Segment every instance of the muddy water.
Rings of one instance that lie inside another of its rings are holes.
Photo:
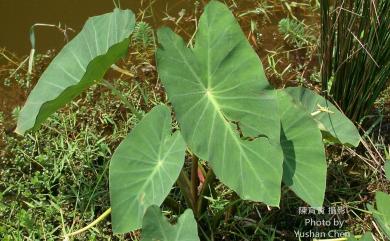
[[[55,0],[0,0],[0,47],[7,47],[7,49],[20,55],[27,55],[31,47],[29,40],[29,30],[32,25],[36,23],[56,24],[60,23],[74,29],[77,33],[81,28],[88,17],[97,15],[112,11],[114,5],[112,0]],[[121,7],[131,9],[136,13],[140,13],[140,10],[145,11],[144,19],[155,24],[162,23],[162,18],[166,17],[165,13],[174,16],[178,16],[178,12],[184,9],[189,13],[194,7],[194,0],[121,0]],[[49,49],[60,48],[64,45],[64,35],[59,31],[53,28],[43,27],[39,27],[36,31],[36,44],[37,50],[41,52]],[[70,38],[75,34],[69,33]]]
[[[31,48],[29,40],[29,29],[34,23],[56,24],[60,23],[64,26],[74,29],[75,32],[68,32],[69,39],[79,32],[88,17],[97,15],[112,11],[114,5],[112,0],[0,0],[0,53],[2,52],[1,48],[5,47],[8,51],[17,54],[13,59],[15,63],[11,65],[14,70],[26,55],[27,56]],[[121,8],[131,9],[137,16],[137,20],[142,20],[148,22],[155,28],[165,25],[172,27],[184,38],[189,39],[193,33],[195,24],[194,18],[199,16],[207,0],[121,0]],[[225,0],[236,16],[246,16],[238,19],[248,39],[259,54],[264,64],[266,64],[266,55],[271,51],[284,47],[284,40],[278,33],[278,23],[281,18],[286,18],[288,14],[279,1],[269,1],[270,21],[265,21],[264,16],[256,14],[245,14],[256,9],[258,1],[254,0]],[[4,60],[9,66],[10,62],[0,55],[0,110],[8,114],[15,106],[22,105],[26,97],[23,92],[14,85],[9,87],[3,86],[3,79],[6,72],[2,63]],[[60,50],[66,43],[63,33],[53,28],[39,27],[35,30],[37,53],[44,53],[50,49]],[[319,18],[313,18],[314,15],[297,8],[295,12],[299,19],[305,19],[306,24],[315,22]],[[257,34],[261,38],[256,38],[250,32],[251,20],[257,24]],[[288,65],[291,60],[281,64],[282,69]],[[302,58],[301,53],[293,57]],[[292,58],[299,65],[299,59]],[[184,14],[183,18],[179,17]]]
[[[12,109],[19,105],[23,104],[26,98],[25,92],[17,84],[13,83],[8,86],[3,85],[4,79],[10,74],[9,69],[12,73],[29,53],[31,48],[29,37],[29,31],[32,25],[39,23],[58,25],[60,22],[62,27],[67,26],[75,31],[67,31],[67,35],[68,39],[72,39],[81,29],[88,17],[98,15],[112,11],[115,6],[112,0],[43,0],[0,0],[0,52],[3,52],[2,48],[6,48],[7,60],[4,56],[0,56],[0,111],[6,114],[8,120]],[[179,12],[186,13],[186,18],[194,18],[190,14],[195,12],[195,0],[121,0],[121,9],[131,9],[137,16],[137,20],[142,20],[148,22],[154,27],[158,27],[162,25],[169,25],[179,18]],[[37,27],[35,31],[36,41],[36,49],[37,53],[44,53],[49,50],[54,49],[59,50],[67,43],[64,34],[57,29],[48,27]],[[23,67],[20,71],[25,73],[27,68]],[[186,22],[184,17],[181,22]]]

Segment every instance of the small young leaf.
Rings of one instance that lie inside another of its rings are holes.
[[[153,108],[120,144],[113,155],[110,165],[109,177],[110,185],[110,194],[112,210],[112,223],[114,233],[123,233],[135,230],[141,227],[142,219],[147,208],[152,205],[161,205],[164,200],[168,195],[180,172],[183,166],[186,146],[178,130],[171,136],[171,119],[170,110],[164,105],[160,105]]]
[[[390,195],[387,194],[382,192],[376,192],[376,204],[377,212],[374,212],[373,216],[387,237],[390,238]]]
[[[313,91],[302,87],[291,87],[284,90],[293,97],[295,101],[303,105],[306,110],[317,122],[319,127],[323,133],[325,138],[329,138],[333,141],[352,146],[358,146],[360,140],[360,136],[358,131],[354,124],[342,113],[332,104],[327,100]]]
[[[390,238],[390,195],[387,194],[382,192],[376,192],[376,209],[370,205],[368,205],[368,210],[373,213],[373,216],[375,220],[381,229],[388,238]]]
[[[270,87],[257,54],[251,47],[233,15],[225,5],[216,1],[211,1],[206,7],[200,19],[194,48],[187,48],[183,40],[169,29],[165,28],[158,30],[158,36],[160,47],[157,53],[157,65],[159,74],[172,104],[184,138],[191,149],[197,156],[204,160],[209,161],[218,178],[224,183],[239,194],[241,198],[256,201],[261,201],[274,206],[279,206],[283,154],[281,148],[271,143],[279,142],[280,132],[280,121],[277,111],[277,99],[274,91],[269,91]]]
[[[142,241],[199,241],[197,229],[197,224],[193,215],[192,210],[188,209],[180,216],[176,225],[172,226],[168,221],[162,214],[158,206],[152,206],[147,209],[143,221],[141,237],[142,235]]]
[[[281,138],[280,142],[284,152],[283,175],[283,182],[297,194],[301,198],[313,207],[321,207],[324,199],[326,184],[326,172],[327,168],[324,148],[321,133],[317,126],[316,122],[311,118],[309,114],[305,112],[301,105],[297,105],[287,93],[282,90],[278,91],[279,106],[279,110],[281,121]]]
[[[98,16],[89,19],[80,33],[62,49],[42,75],[37,84],[30,94],[19,116],[17,126],[15,132],[22,134],[31,129],[35,129],[47,118],[53,113],[66,104],[88,87],[101,79],[109,67],[113,64],[127,52],[129,41],[129,37],[134,28],[135,22],[134,14],[129,10],[124,10],[116,9],[111,13]]]
[[[390,182],[390,161],[386,161],[384,166],[385,172],[385,173],[387,180],[389,180]]]

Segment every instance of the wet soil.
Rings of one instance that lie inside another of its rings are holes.
[[[23,104],[26,98],[27,89],[21,89],[19,85],[15,83],[5,86],[4,81],[20,64],[28,55],[31,48],[29,40],[29,30],[34,23],[60,24],[63,29],[65,25],[75,31],[67,31],[67,38],[72,39],[81,29],[88,17],[97,15],[112,11],[114,5],[112,1],[103,1],[87,0],[79,1],[75,0],[57,1],[48,0],[18,1],[0,0],[0,27],[1,31],[0,44],[0,69],[0,110],[9,117],[12,109]],[[248,39],[259,55],[266,69],[267,63],[266,55],[273,51],[281,51],[290,50],[293,46],[288,46],[278,32],[278,24],[280,19],[291,16],[291,12],[287,10],[281,1],[269,1],[268,18],[263,14],[253,13],[259,6],[259,1],[252,0],[226,1],[239,21]],[[169,26],[186,39],[190,39],[195,29],[195,18],[199,17],[204,6],[209,1],[203,0],[199,1],[189,0],[143,0],[137,1],[121,0],[121,8],[129,8],[136,13],[138,21],[142,20],[149,23],[155,29],[164,25]],[[38,27],[35,32],[37,53],[44,53],[51,49],[59,50],[67,43],[63,33],[56,28],[44,27]],[[288,66],[292,61],[295,66],[307,60],[306,51],[293,51],[287,59],[282,60],[278,67],[282,70]],[[316,24],[319,20],[318,14],[314,14],[300,7],[292,8],[295,17],[304,20],[305,24]],[[268,76],[271,83],[278,87],[286,84],[272,76]],[[314,58],[310,63],[311,67],[319,64]],[[17,72],[26,73],[26,65]],[[38,78],[40,71],[36,71],[34,78]],[[293,79],[295,75],[291,74],[286,79]],[[256,26],[256,31],[253,30],[253,22]]]

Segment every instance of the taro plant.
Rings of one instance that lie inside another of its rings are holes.
[[[247,40],[234,16],[224,4],[212,0],[206,7],[200,19],[194,47],[189,49],[183,39],[168,28],[160,28],[157,33],[159,46],[156,53],[157,70],[174,111],[164,104],[158,105],[142,117],[141,111],[131,108],[139,116],[139,122],[117,148],[111,159],[109,175],[111,207],[105,214],[111,213],[113,233],[124,233],[142,228],[142,240],[199,240],[196,223],[200,221],[207,205],[206,195],[211,192],[217,179],[235,192],[241,199],[262,202],[270,206],[279,206],[282,183],[313,207],[319,207],[323,204],[326,182],[326,164],[323,138],[346,145],[358,146],[360,136],[353,124],[333,105],[313,91],[299,87],[276,90],[268,82],[259,59]],[[134,15],[131,11],[116,9],[111,13],[89,19],[82,31],[62,50],[49,66],[31,93],[19,116],[16,132],[22,134],[29,130],[34,130],[51,114],[95,83],[100,82],[107,69],[126,54],[135,24]],[[171,226],[161,213],[159,207],[167,197],[176,182],[190,209],[182,214],[175,226]],[[190,174],[183,167],[186,160],[191,163]],[[172,113],[179,124],[173,131]],[[202,186],[199,182],[199,169],[204,178]]]

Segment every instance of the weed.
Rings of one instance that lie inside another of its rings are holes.
[[[260,0],[256,1],[256,5],[257,4],[255,8],[251,10],[249,10],[245,12],[240,14],[239,17],[243,17],[247,15],[254,14],[263,16],[266,21],[271,22],[270,15],[271,15],[271,11],[273,8],[274,7],[270,5],[268,1],[263,0]]]
[[[137,23],[136,24],[133,35],[132,36],[133,43],[136,45],[140,45],[141,46],[145,49],[150,46],[155,44],[154,41],[153,31],[151,27],[148,23],[142,21]]]
[[[126,107],[119,98],[101,87],[97,86],[87,91],[84,96],[53,116],[39,131],[22,139],[6,133],[6,127],[2,125],[4,118],[0,123],[1,137],[7,145],[1,150],[0,157],[1,168],[0,173],[0,192],[2,199],[0,207],[0,240],[39,240],[45,238],[49,240],[58,240],[66,233],[81,228],[89,223],[109,206],[109,198],[107,193],[108,177],[107,169],[112,150],[134,125],[134,116],[125,111]],[[146,82],[142,86],[142,91],[148,93],[149,99],[145,101],[136,81],[131,83],[117,79],[113,85],[130,99],[133,103],[137,103],[137,108],[148,110],[153,103],[160,102],[160,95],[155,84]],[[110,222],[104,222],[94,229],[87,236],[81,235],[80,239],[87,238],[91,240],[105,240],[109,239],[124,240],[124,236],[112,236]],[[41,64],[36,66],[36,70],[42,68]],[[20,108],[15,108],[15,117]],[[20,79],[26,78],[21,74]],[[23,82],[16,82],[18,86]],[[76,135],[75,130],[80,130]]]
[[[289,43],[293,45],[298,48],[300,48],[306,46],[310,46],[315,44],[315,39],[313,35],[309,33],[306,27],[303,22],[298,21],[294,19],[285,18],[279,21],[279,32],[284,35],[284,39]]]

